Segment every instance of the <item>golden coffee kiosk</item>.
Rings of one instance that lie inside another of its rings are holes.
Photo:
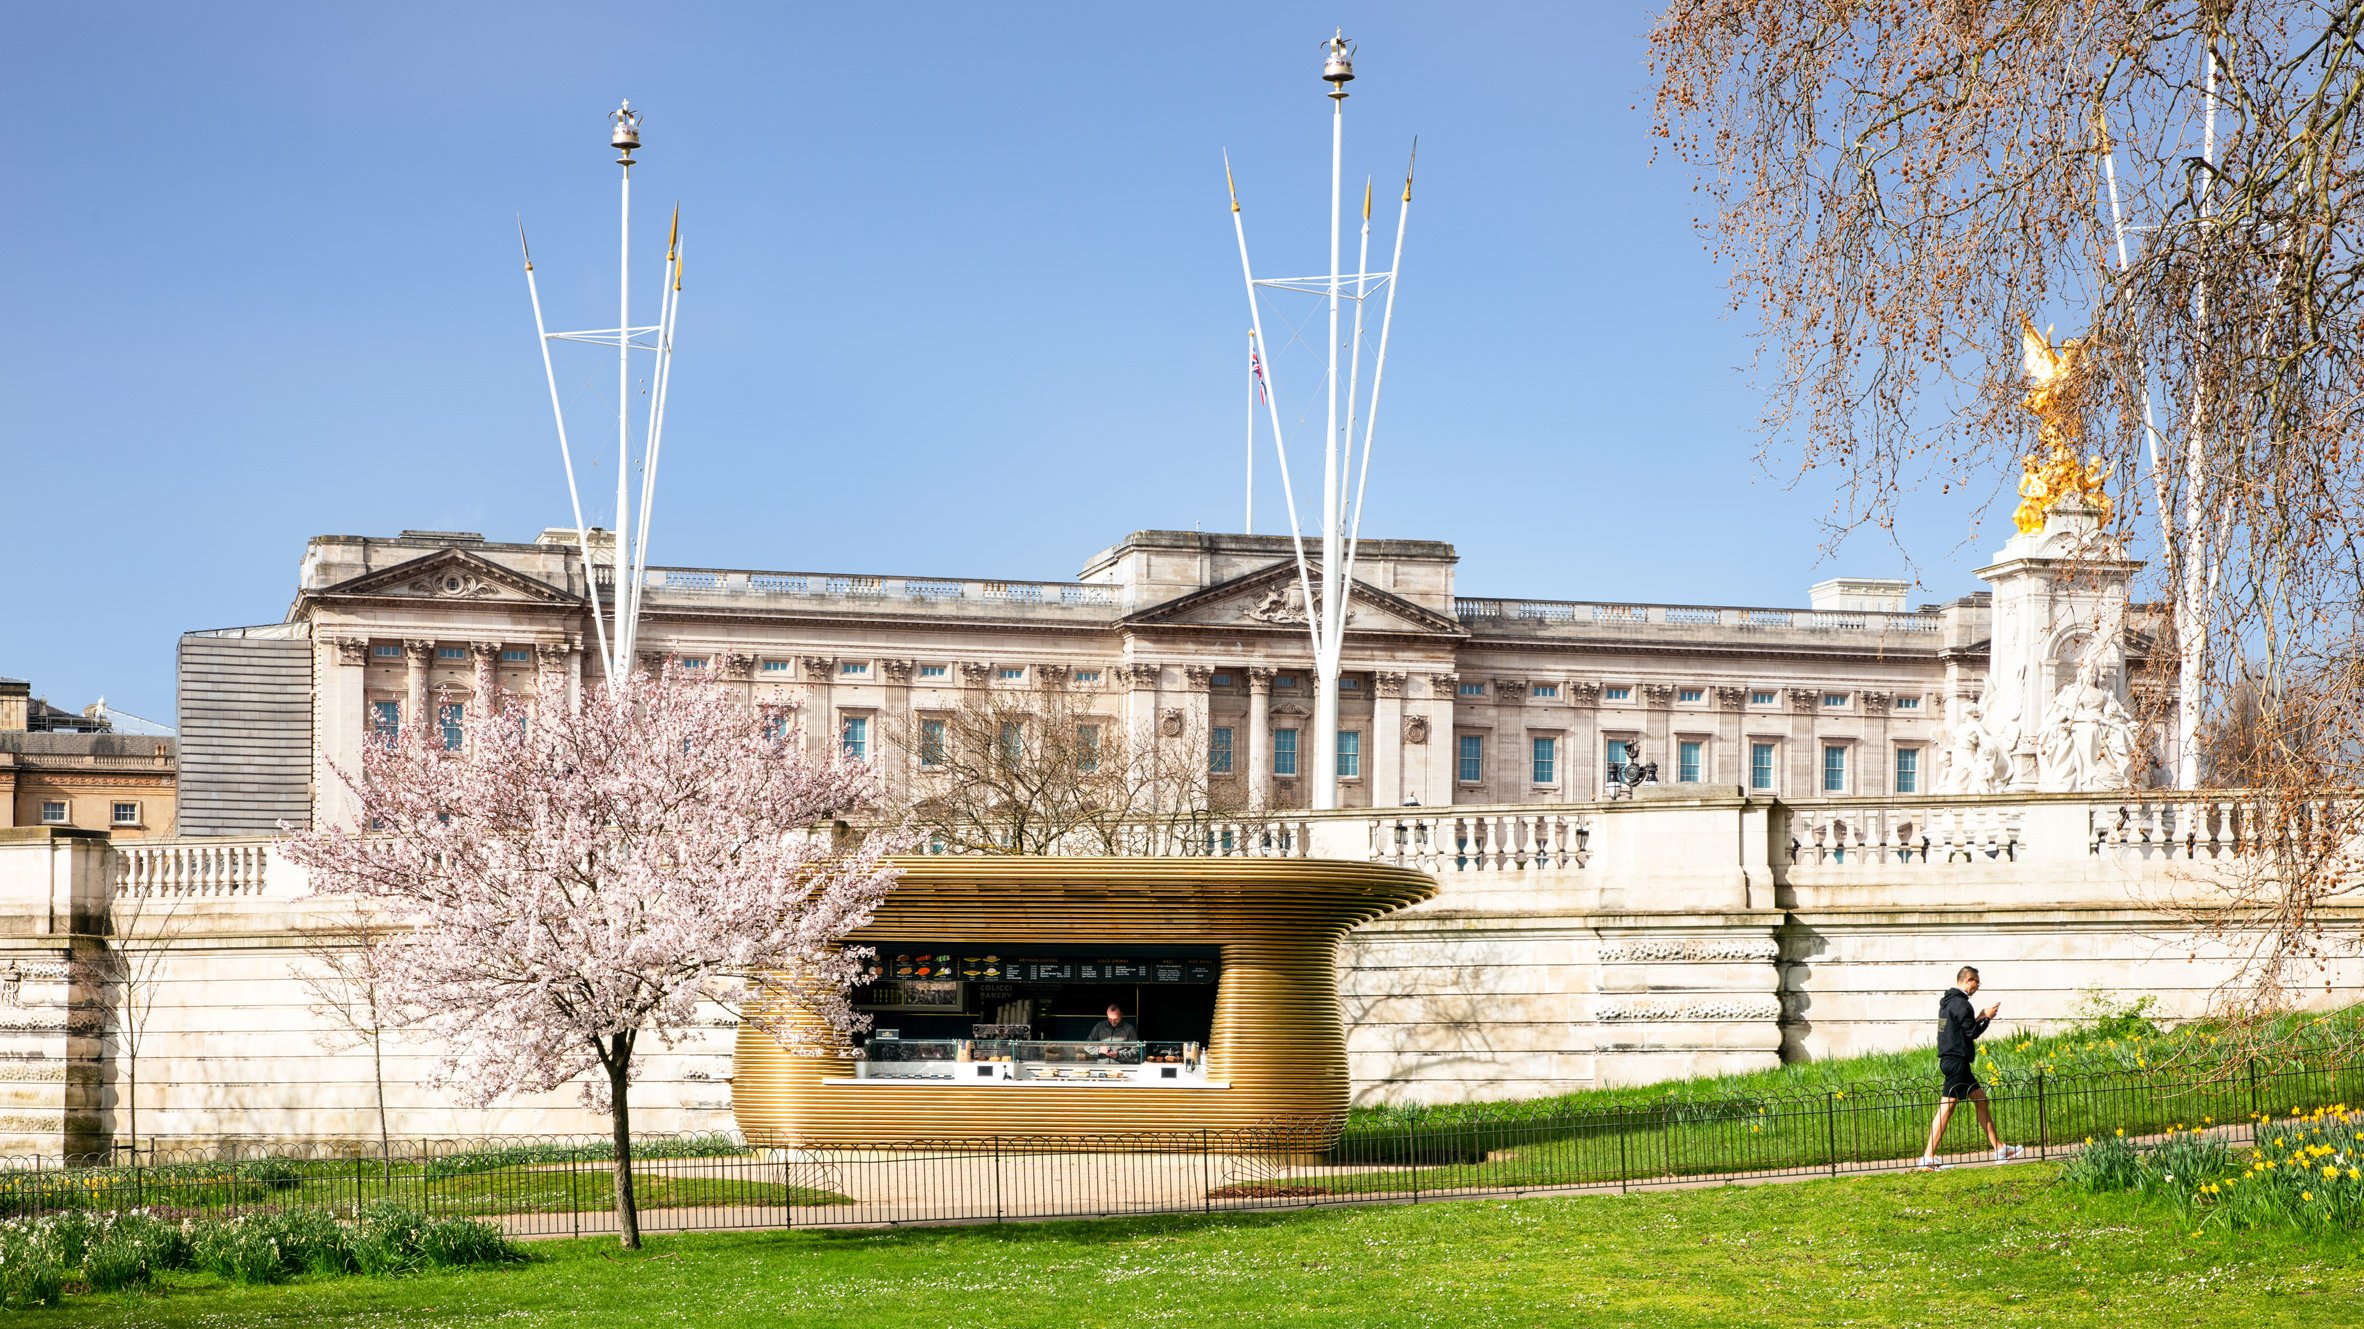
[[[829,1056],[792,1055],[754,1025],[741,1025],[735,1055],[734,1114],[749,1143],[759,1147],[895,1143],[1000,1136],[1176,1131],[1344,1120],[1350,1085],[1337,983],[1337,945],[1353,926],[1434,896],[1434,881],[1418,872],[1366,863],[1286,859],[937,857],[899,859],[904,875],[870,924],[848,940],[875,949],[878,978],[852,994],[872,1028]],[[1111,1004],[1131,1030],[1101,1028]]]

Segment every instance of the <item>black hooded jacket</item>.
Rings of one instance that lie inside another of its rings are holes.
[[[1940,998],[1937,1041],[1937,1050],[1940,1058],[1974,1059],[1976,1051],[1976,1041],[1986,1030],[1990,1021],[1977,1017],[1969,996],[1957,988],[1949,988]]]

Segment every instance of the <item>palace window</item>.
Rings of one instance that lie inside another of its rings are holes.
[[[926,719],[921,722],[919,761],[922,768],[935,768],[944,764],[946,755],[946,722],[941,719]]]
[[[1678,764],[1677,779],[1679,783],[1699,783],[1702,779],[1703,751],[1704,743],[1695,741],[1681,741],[1678,745]]]
[[[1273,734],[1273,772],[1275,776],[1295,777],[1298,772],[1297,751],[1298,729],[1276,729]]]
[[[1023,681],[1026,677],[1026,669],[1022,666],[1016,667],[1003,667],[998,670],[998,677],[1004,681]]]
[[[1484,736],[1477,734],[1466,734],[1458,736],[1457,767],[1457,779],[1463,783],[1480,783],[1484,777]]]
[[[1556,737],[1534,737],[1532,741],[1532,783],[1539,785],[1551,785],[1556,783]]]
[[[400,703],[392,700],[381,700],[370,703],[370,731],[380,737],[390,739],[398,734],[400,727]]]
[[[453,661],[463,661],[467,659],[468,653],[465,647],[445,646],[438,646],[435,651],[436,658],[440,660]]]
[[[1776,704],[1777,698],[1776,692],[1768,690],[1753,690],[1750,695],[1750,705],[1767,706]]]
[[[1005,766],[1015,766],[1022,760],[1024,753],[1024,739],[1022,722],[1013,720],[1001,722],[997,737],[997,749],[1000,760]]]
[[[1531,695],[1536,698],[1557,698],[1560,694],[1560,686],[1555,683],[1538,683],[1531,686]]]
[[[140,823],[140,811],[138,802],[118,801],[112,804],[112,825],[120,827],[137,827]]]
[[[1619,739],[1607,739],[1604,746],[1606,779],[1609,784],[1619,783],[1631,758],[1631,740]]]
[[[1484,696],[1486,692],[1486,685],[1481,682],[1461,682],[1458,688],[1458,695],[1472,697]]]
[[[1099,764],[1100,740],[1100,726],[1096,724],[1079,724],[1076,731],[1075,763],[1078,770],[1085,773],[1095,772]]]
[[[867,717],[857,716],[846,716],[841,718],[841,747],[845,755],[858,760],[868,760],[868,726]]]
[[[448,750],[461,750],[464,741],[465,703],[443,703],[436,708],[443,746]]]
[[[683,657],[680,661],[681,668],[685,670],[703,670],[709,665],[706,657]]]
[[[1294,689],[1298,687],[1298,678],[1293,675],[1277,675],[1273,685],[1276,689]]]
[[[1894,703],[1895,710],[1917,710],[1921,708],[1922,700],[1919,696],[1899,696]]]
[[[944,678],[948,676],[949,666],[942,664],[921,664],[918,669],[919,678]]]
[[[1228,673],[1216,673],[1211,675],[1210,686],[1217,688],[1230,688],[1233,684],[1233,676]]]
[[[784,673],[790,671],[792,662],[785,660],[772,660],[768,659],[763,661],[761,667],[763,673]]]
[[[1102,677],[1102,671],[1095,669],[1090,670],[1078,670],[1073,674],[1074,681],[1078,683],[1092,683],[1100,681]]]
[[[513,663],[517,664],[530,663],[533,657],[530,649],[503,648],[500,653],[500,660],[505,663]]]
[[[839,671],[842,676],[859,676],[868,675],[871,666],[866,662],[840,662]]]
[[[1918,792],[1917,785],[1919,748],[1902,747],[1895,750],[1894,758],[1894,780],[1895,792],[1899,794],[1913,794]]]
[[[789,716],[785,712],[773,711],[764,716],[761,732],[766,739],[775,742],[784,741],[789,735],[791,727]]]
[[[1631,689],[1628,685],[1603,688],[1603,699],[1609,701],[1629,701],[1631,697]]]
[[[41,803],[41,819],[44,824],[63,824],[68,820],[68,804],[61,800],[48,800]]]
[[[1750,785],[1753,790],[1771,791],[1774,787],[1775,744],[1768,742],[1756,742],[1751,744],[1750,771]]]
[[[1361,687],[1361,679],[1349,677],[1343,677],[1338,681],[1341,692],[1359,691]]]
[[[383,659],[398,659],[402,657],[402,648],[397,644],[381,644],[372,645],[371,654],[374,658]]]
[[[1678,701],[1682,703],[1698,703],[1704,700],[1704,688],[1682,688],[1678,694]]]
[[[1213,727],[1210,732],[1208,767],[1210,774],[1221,775],[1231,774],[1234,768],[1233,727]]]
[[[1827,692],[1822,695],[1821,703],[1824,708],[1842,708],[1848,705],[1850,694],[1842,692]]]
[[[1361,779],[1360,760],[1360,741],[1362,736],[1359,731],[1343,731],[1337,734],[1336,773],[1339,779]]]
[[[1838,744],[1829,744],[1823,748],[1823,771],[1822,788],[1824,793],[1843,794],[1847,789],[1847,746]]]

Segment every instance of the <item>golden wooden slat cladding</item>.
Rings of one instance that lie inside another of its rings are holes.
[[[749,1143],[759,1146],[875,1144],[1049,1134],[1188,1131],[1301,1124],[1334,1131],[1349,1106],[1349,1077],[1336,971],[1338,945],[1350,928],[1435,895],[1435,882],[1418,871],[1346,861],[1176,858],[907,857],[900,883],[855,942],[918,938],[1008,952],[1030,945],[1220,946],[1220,961],[1206,1077],[1228,1087],[856,1080],[851,1057],[793,1055],[753,1025],[740,1026],[732,1084],[735,1116]]]

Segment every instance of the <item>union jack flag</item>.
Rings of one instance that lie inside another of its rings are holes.
[[[1258,354],[1255,348],[1251,345],[1251,371],[1256,387],[1259,404],[1264,404],[1268,401],[1264,371]]]

